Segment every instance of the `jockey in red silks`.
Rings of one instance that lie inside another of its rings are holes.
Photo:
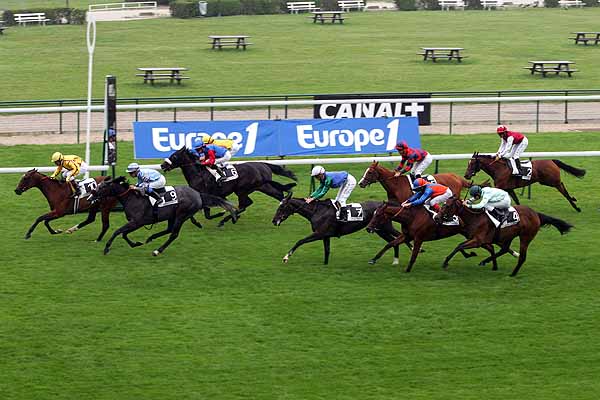
[[[501,138],[501,144],[495,156],[496,160],[502,157],[507,159],[512,169],[512,175],[521,175],[520,155],[524,152],[528,145],[528,139],[522,134],[518,132],[509,131],[506,126],[502,125],[497,127],[497,133]]]
[[[399,165],[395,169],[395,177],[399,176],[405,173],[410,172],[412,180],[420,177],[424,171],[432,162],[432,156],[427,152],[423,150],[410,148],[404,140],[395,146],[395,149],[402,155],[402,159]]]

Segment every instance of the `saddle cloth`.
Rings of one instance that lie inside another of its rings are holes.
[[[226,164],[224,168],[222,170],[224,171],[225,175],[225,179],[220,182],[228,182],[234,180],[238,178],[238,173],[236,168],[231,164]],[[208,171],[212,174],[216,181],[217,180],[221,177],[220,176],[217,171],[216,171],[212,168],[207,168]]]
[[[178,199],[177,194],[173,186],[166,186],[160,189],[154,189],[165,201],[157,207],[161,208],[172,205],[178,204]],[[148,196],[151,206],[155,207],[154,206],[157,200],[150,196]]]
[[[526,160],[528,161],[522,161],[520,162],[521,168],[521,179],[525,180],[529,180],[531,179],[532,171],[532,164],[530,160]]]
[[[500,227],[501,228],[509,227],[518,224],[520,220],[519,214],[515,208],[511,206],[508,210],[508,215]],[[494,224],[497,229],[500,224],[496,216],[494,216],[489,210],[484,210],[490,219]]]
[[[340,214],[346,212],[346,217],[345,222],[362,222],[364,217],[363,214],[363,209],[361,203],[351,203],[342,208]]]
[[[460,225],[460,221],[458,217],[459,216],[453,215],[451,220],[446,221],[444,220],[442,221],[442,225],[449,226],[456,226]],[[436,212],[427,205],[423,205],[425,209],[429,212],[433,220],[437,214]]]
[[[434,184],[437,184],[437,182],[433,175],[425,175],[421,177],[423,178],[427,181]],[[406,175],[407,180],[408,179],[411,189],[414,189],[413,182],[415,182],[411,179],[410,175]]]
[[[80,199],[89,196],[93,190],[97,189],[97,183],[94,178],[88,178],[78,182],[77,183],[80,190],[80,195],[77,197]]]

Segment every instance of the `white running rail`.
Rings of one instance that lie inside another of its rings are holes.
[[[147,2],[137,2],[117,3],[95,4],[89,5],[89,12],[96,11],[122,10],[131,9],[157,9],[157,2],[153,1],[149,1]]]

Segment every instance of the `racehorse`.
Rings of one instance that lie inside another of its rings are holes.
[[[374,161],[367,169],[359,182],[359,187],[364,188],[373,183],[380,182],[383,187],[386,191],[388,196],[388,201],[397,202],[403,202],[413,194],[410,181],[404,176],[395,177],[394,171],[389,170],[379,165],[379,163]],[[449,187],[454,195],[459,196],[462,188],[467,188],[472,185],[464,179],[453,173],[442,173],[433,175],[433,176],[439,184]]]
[[[442,208],[439,215],[442,220],[456,214],[465,223],[465,235],[468,239],[460,244],[446,257],[442,267],[447,268],[450,260],[457,252],[465,249],[488,246],[494,243],[501,247],[500,252],[481,262],[480,266],[493,261],[493,270],[497,270],[495,259],[510,251],[509,246],[517,236],[520,240],[520,252],[517,264],[510,276],[515,277],[526,259],[528,247],[542,226],[551,225],[557,228],[562,235],[570,231],[573,226],[564,221],[535,211],[529,207],[520,205],[515,207],[519,215],[520,221],[515,225],[499,229],[495,226],[483,210],[473,210],[465,206],[460,199],[450,198]]]
[[[191,187],[202,193],[209,193],[221,197],[226,197],[234,192],[238,198],[238,215],[247,209],[253,202],[249,196],[252,192],[257,191],[261,192],[280,201],[284,198],[284,192],[289,192],[297,183],[283,184],[272,181],[272,174],[284,176],[297,181],[294,173],[280,166],[268,163],[252,162],[237,164],[238,178],[234,180],[217,185],[214,177],[206,168],[199,166],[187,149],[183,147],[175,152],[161,164],[161,169],[166,172],[176,168],[181,168],[186,180]],[[222,226],[232,217],[228,216],[220,222],[218,226]],[[210,216],[209,211],[205,209],[205,216],[210,219],[218,216]]]
[[[283,258],[283,262],[287,263],[290,257],[299,246],[313,241],[322,240],[324,245],[324,264],[328,264],[330,252],[330,241],[331,237],[341,237],[356,232],[365,228],[374,212],[381,202],[369,201],[361,203],[363,211],[363,221],[345,222],[337,220],[335,208],[330,200],[316,200],[310,203],[301,198],[292,198],[290,192],[281,202],[271,222],[277,227],[290,216],[296,213],[310,221],[313,233],[297,242],[288,252]],[[397,236],[402,234],[393,228],[391,221],[387,224],[385,224],[376,232],[379,236],[388,242],[393,241]],[[398,245],[394,246],[394,258],[393,265],[398,264]]]
[[[167,229],[152,235],[146,240],[146,244],[163,235],[170,234],[168,240],[156,250],[152,251],[154,256],[161,254],[178,236],[183,223],[188,219],[192,218],[195,213],[206,207],[222,207],[230,213],[234,221],[236,220],[236,211],[233,205],[227,201],[219,197],[201,193],[187,186],[175,186],[177,203],[158,208],[156,212],[147,198],[142,195],[134,186],[130,186],[125,177],[119,177],[113,180],[109,178],[102,182],[92,194],[92,200],[110,197],[116,197],[123,206],[128,223],[116,230],[107,242],[104,249],[105,256],[109,251],[113,241],[118,235],[122,234],[124,238],[131,247],[142,246],[142,242],[132,242],[127,235],[145,225],[167,220],[168,224]]]
[[[561,180],[560,169],[578,178],[582,178],[586,173],[585,169],[580,169],[569,165],[559,160],[536,160],[532,161],[531,180],[522,179],[518,176],[513,176],[512,171],[504,161],[500,162],[496,161],[494,156],[481,154],[475,152],[469,162],[464,177],[470,180],[478,171],[482,170],[488,174],[494,181],[494,186],[507,191],[516,204],[520,204],[519,200],[514,190],[516,188],[525,187],[538,182],[543,185],[556,188],[569,202],[574,209],[581,213],[581,209],[576,204],[576,199],[569,194],[564,184]]]
[[[381,205],[376,209],[372,218],[367,227],[368,233],[377,232],[380,226],[390,223],[392,220],[402,224],[403,235],[399,236],[393,241],[388,243],[369,263],[373,264],[392,246],[397,246],[405,241],[412,240],[414,241],[410,260],[404,272],[410,272],[416,260],[423,242],[442,239],[459,234],[465,235],[463,227],[459,225],[450,226],[436,223],[428,212],[424,207],[414,206],[407,208],[395,206],[391,206],[386,202]],[[475,252],[467,253],[462,250],[461,252],[466,259],[477,255]],[[493,255],[493,247],[491,245],[484,247]]]
[[[109,219],[110,211],[115,205],[118,199],[114,198],[107,198],[100,202],[93,203],[86,198],[79,199],[79,205],[75,211],[75,199],[71,197],[72,193],[70,185],[51,178],[41,173],[36,169],[31,169],[23,175],[15,190],[16,195],[20,195],[29,189],[35,187],[39,189],[46,198],[50,207],[51,211],[38,217],[25,235],[25,239],[29,239],[32,233],[39,223],[43,221],[51,235],[62,233],[62,230],[55,230],[50,226],[49,222],[62,217],[66,215],[88,211],[88,215],[87,219],[67,230],[66,233],[71,233],[95,221],[97,212],[101,210],[102,218],[102,229],[96,241],[100,241],[103,237],[109,227]],[[105,180],[106,177],[100,176],[94,178],[97,184]]]

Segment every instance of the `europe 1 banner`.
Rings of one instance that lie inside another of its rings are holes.
[[[154,159],[167,157],[175,151],[183,147],[191,148],[196,137],[209,136],[215,139],[231,139],[242,145],[235,157],[296,156],[370,154],[380,154],[392,152],[399,141],[404,140],[412,147],[420,148],[419,126],[417,117],[399,117],[397,118],[360,118],[285,120],[211,121],[159,122],[134,122],[134,155],[136,159]]]

